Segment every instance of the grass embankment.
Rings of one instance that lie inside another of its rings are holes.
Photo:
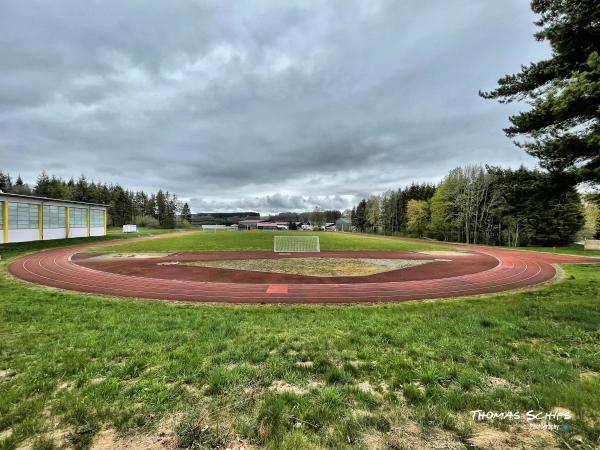
[[[579,245],[570,245],[572,246],[554,247],[516,247],[518,248],[510,247],[505,247],[511,249],[533,251],[549,253],[565,254],[581,256],[600,257],[600,251],[596,250],[585,250],[583,246]]]
[[[566,266],[566,279],[543,289],[449,302],[347,307],[200,307],[97,297],[36,288],[0,275],[0,449],[13,449],[25,442],[44,449],[58,448],[60,442],[75,448],[87,448],[103,429],[115,430],[117,436],[138,436],[128,446],[160,440],[185,448],[212,448],[226,445],[238,438],[251,445],[276,449],[329,448],[432,448],[445,442],[448,446],[475,445],[480,448],[546,448],[560,445],[592,449],[600,445],[600,394],[600,265]],[[567,408],[575,414],[568,431],[543,432],[530,430],[526,421],[473,422],[470,411],[548,411],[555,407]]]
[[[200,232],[151,241],[138,242],[109,247],[103,247],[96,251],[107,252],[195,252],[218,251],[255,251],[260,250],[273,251],[273,237],[287,234],[291,236],[316,235],[320,237],[320,251],[392,250],[407,251],[430,250],[453,250],[442,244],[432,244],[424,242],[377,236],[346,233],[282,231],[274,232],[267,231],[233,232],[223,231],[221,232]]]

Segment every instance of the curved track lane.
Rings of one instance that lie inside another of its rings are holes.
[[[348,303],[402,301],[464,296],[499,292],[536,285],[552,279],[557,274],[553,264],[564,263],[589,263],[600,262],[600,258],[592,258],[471,246],[456,246],[480,254],[487,255],[498,260],[498,264],[493,268],[476,273],[435,279],[391,282],[309,284],[278,285],[255,283],[233,283],[202,281],[193,281],[144,277],[112,273],[81,266],[72,261],[73,255],[93,246],[114,245],[115,241],[101,244],[88,244],[49,250],[21,257],[9,264],[9,270],[13,275],[30,282],[79,292],[141,298],[199,302],[260,303]]]

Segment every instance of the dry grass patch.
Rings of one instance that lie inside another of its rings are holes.
[[[462,443],[454,438],[450,433],[440,429],[434,428],[423,429],[412,422],[408,421],[400,425],[394,426],[386,433],[368,433],[363,435],[362,439],[367,449],[372,450],[386,450],[390,449],[415,450],[430,450],[434,449],[445,450],[466,450],[467,447]]]
[[[506,389],[515,390],[519,389],[519,387],[505,379],[497,377],[492,376],[488,376],[487,379],[488,384],[489,384],[494,387]]]
[[[205,267],[251,271],[297,275],[324,277],[353,276],[364,276],[426,264],[431,261],[425,260],[380,259],[362,258],[331,258],[310,257],[306,258],[292,258],[233,260],[203,261],[188,262],[186,265]]]
[[[297,361],[295,364],[296,366],[304,368],[310,368],[314,366],[314,362],[312,361]]]
[[[306,387],[302,386],[295,385],[287,383],[279,379],[270,385],[269,389],[278,393],[291,393],[299,395],[307,394],[311,390],[323,386],[323,382],[312,381],[308,383]]]
[[[504,431],[492,429],[484,429],[468,439],[468,443],[480,450],[510,450],[514,449],[549,450],[561,448],[557,439],[550,431],[525,428],[516,428],[509,431]]]

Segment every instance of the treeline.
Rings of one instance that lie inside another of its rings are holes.
[[[351,215],[352,224],[357,230],[390,234],[404,234],[419,237],[429,237],[442,240],[468,243],[516,246],[538,245],[547,246],[571,244],[584,224],[583,203],[571,180],[566,177],[523,167],[516,170],[495,167],[467,166],[452,170],[438,186],[426,184],[414,184],[407,188],[364,199],[353,208]],[[600,223],[596,223],[594,235],[600,235]]]
[[[260,219],[260,214],[257,212],[234,212],[232,213],[196,213],[191,216],[191,224],[194,226],[199,227],[203,225],[230,225],[237,224],[242,220]]]
[[[297,212],[283,212],[273,215],[268,216],[268,221],[297,222],[310,223],[321,226],[327,223],[333,223],[343,216],[342,212],[338,210],[325,210],[317,206],[313,211],[308,211],[296,213]]]
[[[188,205],[179,201],[176,195],[160,190],[155,193],[148,194],[143,191],[128,191],[118,184],[109,184],[90,181],[83,175],[76,181],[72,178],[66,181],[59,177],[42,172],[33,186],[24,183],[19,175],[13,184],[11,176],[7,173],[0,172],[0,188],[3,192],[93,203],[99,203],[108,205],[108,213],[109,225],[118,226],[125,224],[165,228],[172,228],[188,225],[191,219],[191,212]]]

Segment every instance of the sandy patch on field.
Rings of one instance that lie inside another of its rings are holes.
[[[309,257],[305,258],[251,259],[202,261],[186,262],[185,265],[204,267],[262,272],[322,277],[355,276],[364,276],[422,265],[431,262],[430,260],[377,259],[369,258],[348,258]]]

